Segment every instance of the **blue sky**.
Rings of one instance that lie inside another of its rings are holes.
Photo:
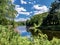
[[[25,20],[29,19],[29,17],[33,16],[33,15],[41,13],[46,12],[48,11],[51,4],[54,0],[12,0],[12,1],[15,5],[15,9],[18,13],[16,17],[16,21],[27,21]]]

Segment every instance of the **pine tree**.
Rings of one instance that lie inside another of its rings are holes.
[[[60,15],[60,0],[56,0],[56,1],[52,3],[48,16],[44,19],[43,20],[42,26],[43,25],[58,25],[60,22],[59,23]]]

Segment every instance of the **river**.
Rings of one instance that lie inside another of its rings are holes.
[[[26,26],[20,26],[16,28],[20,31],[20,35],[24,37],[24,36],[29,37],[30,37],[31,33],[26,31]]]

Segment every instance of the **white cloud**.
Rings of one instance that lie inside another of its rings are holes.
[[[30,15],[30,12],[26,12],[28,11],[23,7],[19,7],[21,6],[17,5],[16,4],[15,9],[18,13],[18,15],[16,17],[20,14],[29,15]]]
[[[35,1],[31,1],[27,3],[31,4],[35,4],[37,2]]]
[[[30,4],[32,4],[32,2],[27,2]]]
[[[19,12],[19,14],[21,14],[30,15],[30,13],[28,12]]]
[[[48,10],[47,6],[43,5],[45,6],[34,5],[33,8],[34,9],[37,11],[34,11],[34,14],[45,13],[43,12],[48,12],[49,8]]]
[[[27,4],[27,2],[23,0],[19,0],[21,1],[21,4]]]
[[[34,11],[34,15],[36,14],[45,13],[43,11]]]
[[[21,21],[25,21],[30,18],[18,18],[20,19],[15,19],[16,22]]]
[[[11,0],[12,4],[13,3],[17,0]]]
[[[37,10],[48,10],[48,8],[44,5],[45,6],[34,5],[33,8]]]
[[[15,5],[15,8],[19,8],[21,6],[19,5]]]
[[[21,14],[23,14],[27,16],[31,14],[28,12],[17,12],[19,13],[15,16],[17,17]]]
[[[18,7],[20,8],[16,7],[15,9],[18,13],[22,11],[26,11],[27,10],[22,7]]]

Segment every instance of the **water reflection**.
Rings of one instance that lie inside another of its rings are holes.
[[[31,33],[26,31],[26,26],[20,26],[16,28],[20,31],[20,35],[22,36],[25,36],[30,37]]]

